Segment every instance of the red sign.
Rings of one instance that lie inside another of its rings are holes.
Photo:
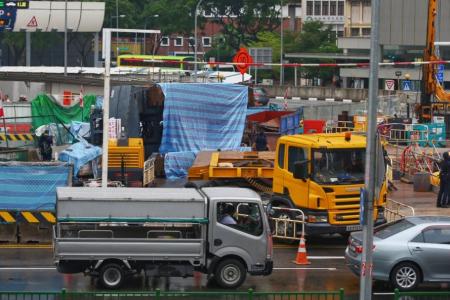
[[[33,16],[27,25],[27,27],[37,27],[38,25],[37,20],[35,16]]]
[[[247,65],[253,63],[253,59],[252,58],[249,54],[246,48],[241,48],[233,58],[233,62],[235,63],[239,63],[236,65],[235,65],[241,74],[243,74],[247,72],[249,66]],[[242,63],[242,64],[238,64],[240,63]]]

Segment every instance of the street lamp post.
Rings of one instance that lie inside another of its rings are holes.
[[[281,0],[280,3],[280,16],[281,20],[280,27],[280,85],[281,87],[284,83],[284,76],[283,57],[283,51],[284,53],[283,46],[283,4],[283,0]]]
[[[194,79],[196,83],[197,81],[197,74],[198,70],[197,59],[197,47],[198,43],[197,32],[197,20],[199,7],[201,4],[203,0],[199,0],[197,4],[195,9],[194,32],[194,63],[195,61],[194,68]]]
[[[119,53],[119,44],[118,40],[119,36],[119,32],[118,29],[119,23],[118,19],[120,18],[124,18],[127,16],[123,14],[119,15],[110,17],[111,24],[112,26],[113,21],[111,20],[116,19],[116,27],[117,25],[116,32],[116,46],[117,56]]]
[[[67,35],[67,0],[65,0],[65,12],[64,31],[64,76],[67,76],[67,58],[68,54]]]
[[[145,19],[144,29],[146,30],[147,28],[147,20],[151,18],[158,18],[159,16],[160,15],[156,14],[155,15],[147,17]],[[143,53],[145,56],[146,52],[146,33],[144,33],[143,38]]]

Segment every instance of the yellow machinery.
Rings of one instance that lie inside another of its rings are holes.
[[[110,139],[108,147],[108,155],[109,153],[108,164],[109,178],[112,180],[121,180],[124,184],[134,186],[142,186],[144,163],[144,146],[142,138],[129,138],[127,143],[121,145],[117,139]]]
[[[438,64],[427,64],[423,66],[423,81],[424,81],[421,100],[421,110],[419,110],[419,117],[422,122],[431,122],[432,116],[434,111],[440,111],[444,107],[442,103],[450,103],[450,93],[447,93],[437,80],[437,72]],[[436,53],[435,42],[437,6],[437,0],[428,0],[428,11],[427,28],[426,47],[424,51],[424,61],[439,61],[439,58]],[[431,101],[434,96],[435,101]],[[445,110],[446,114],[450,113],[446,110]]]
[[[344,234],[348,232],[360,229],[360,190],[364,185],[364,178],[366,138],[360,135],[353,135],[349,133],[319,134],[282,136],[278,140],[276,152],[248,152],[244,153],[232,152],[201,152],[189,172],[189,180],[208,180],[237,178],[250,179],[272,179],[271,206],[295,209],[300,209],[306,214],[306,234],[339,233]],[[383,214],[387,191],[385,182],[384,161],[380,161],[380,166],[377,198],[374,202],[374,221],[378,224],[385,222]],[[289,219],[296,218],[292,214],[277,210],[278,217]],[[382,153],[377,157],[383,157]]]

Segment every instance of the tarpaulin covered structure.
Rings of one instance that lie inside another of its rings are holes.
[[[43,125],[62,122],[64,124],[69,124],[73,121],[89,122],[90,112],[90,106],[96,104],[96,95],[87,95],[83,97],[83,108],[78,103],[70,107],[65,107],[60,105],[49,96],[45,94],[40,94],[31,102],[32,120],[32,127],[35,129]]]
[[[74,144],[59,153],[59,160],[73,164],[73,174],[76,178],[81,167],[87,163],[94,160],[99,157],[100,157],[102,153],[102,149],[99,147],[91,145],[86,142],[82,141]]]
[[[192,83],[164,83],[159,85],[165,96],[163,118],[163,135],[160,149],[160,153],[177,152],[196,152],[208,149],[236,149],[240,147],[244,129],[248,98],[248,86],[220,83],[216,84]]]
[[[0,163],[0,210],[18,210],[43,211],[54,210],[56,201],[56,187],[68,186],[69,174],[71,171],[71,166],[66,163],[26,163],[12,162],[10,163]]]

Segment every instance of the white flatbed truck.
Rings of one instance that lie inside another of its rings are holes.
[[[145,272],[145,276],[190,277],[196,271],[212,275],[215,281],[223,288],[234,288],[242,285],[247,273],[254,275],[269,275],[272,271],[272,239],[268,220],[260,198],[254,191],[248,189],[219,187],[198,189],[194,188],[107,188],[66,187],[57,189],[57,201],[56,208],[57,222],[54,228],[54,261],[60,273],[83,273],[97,277],[104,288],[115,289],[122,285],[124,277]],[[231,209],[235,210],[235,224],[223,224],[223,215]]]

